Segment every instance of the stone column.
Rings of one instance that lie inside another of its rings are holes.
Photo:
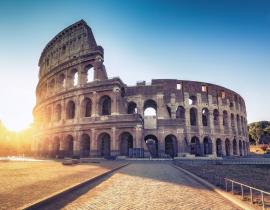
[[[98,137],[96,135],[96,131],[93,127],[91,130],[91,137],[90,141],[91,145],[90,146],[91,150],[90,153],[91,157],[95,157],[99,155],[98,152],[98,139],[97,139]]]
[[[114,156],[119,154],[119,149],[117,144],[118,140],[116,135],[116,131],[117,131],[116,127],[112,127],[111,130],[112,130],[111,143],[111,155]]]
[[[143,142],[144,144],[143,140],[144,141],[142,138],[142,126],[140,125],[136,125],[135,130],[136,128],[135,133],[134,149],[135,148],[143,148]]]
[[[99,116],[98,109],[97,93],[96,91],[93,91],[92,102],[92,117],[96,117]]]
[[[111,115],[118,115],[119,113],[119,102],[120,92],[119,88],[114,88],[113,91],[112,107],[112,111]]]
[[[78,132],[76,132],[74,136],[73,143],[74,143],[73,148],[73,155],[75,156],[79,156],[80,154],[80,141],[79,136],[80,138],[80,133]]]

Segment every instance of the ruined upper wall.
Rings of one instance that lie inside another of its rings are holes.
[[[211,95],[212,100],[212,104],[221,105],[236,106],[236,109],[241,109],[246,112],[245,102],[243,98],[237,93],[231,90],[221,86],[213,84],[202,82],[171,79],[153,79],[151,84],[147,85],[143,82],[138,83],[137,86],[126,87],[126,96],[131,96],[140,95],[149,96],[159,94],[164,94],[164,103],[169,103],[171,98],[171,94],[174,94],[176,97],[176,101],[183,104],[184,98],[184,94],[187,93],[191,96],[199,94],[201,95],[201,103],[205,104],[209,104],[209,95]]]
[[[83,55],[91,52],[100,51],[103,56],[103,51],[102,47],[98,46],[97,45],[91,29],[86,23],[85,21],[81,20],[71,25],[63,30],[59,33],[47,44],[42,53],[39,60],[39,65],[40,69],[39,74],[39,78],[40,78],[48,73],[53,69],[58,66],[66,62]]]

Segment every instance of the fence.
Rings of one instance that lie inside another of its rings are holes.
[[[268,206],[265,200],[265,196],[269,196],[270,198],[270,193],[256,188],[252,187],[236,181],[232,180],[233,179],[224,178],[225,182],[225,186],[226,192],[229,192],[229,190],[234,194],[240,191],[242,199],[243,200],[244,200],[249,197],[250,202],[253,204],[254,202],[254,198],[255,196],[260,198],[258,204],[261,204],[263,210],[265,210],[267,207]]]

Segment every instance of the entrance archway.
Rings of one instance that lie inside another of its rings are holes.
[[[217,139],[216,142],[216,153],[218,157],[221,157],[222,155],[222,144],[221,139]]]
[[[173,135],[169,135],[165,137],[165,154],[167,154],[173,158],[176,156],[177,156],[177,138]]]
[[[132,135],[128,132],[125,132],[120,135],[120,155],[123,156],[128,156],[129,154],[129,149],[132,148],[133,148],[133,139]]]
[[[74,141],[73,136],[69,135],[65,138],[64,146],[65,156],[68,157],[72,157],[73,155],[73,147],[74,143],[73,145]]]
[[[100,133],[99,140],[99,146],[100,156],[104,157],[108,157],[110,156],[111,144],[110,146],[111,142],[110,135],[107,133],[102,133],[101,135]]]
[[[212,142],[210,138],[209,137],[205,137],[203,141],[204,155],[207,155],[212,154]]]
[[[230,156],[230,141],[231,140],[227,139],[225,141],[225,146],[226,156]]]
[[[148,149],[152,158],[153,156],[154,158],[158,157],[158,140],[156,136],[152,135],[146,135],[144,139]]]
[[[83,157],[89,157],[90,155],[90,138],[88,134],[82,134],[80,141],[80,156]]]
[[[196,156],[201,156],[201,151],[200,142],[198,137],[194,136],[195,137],[192,137],[190,144],[190,153]]]

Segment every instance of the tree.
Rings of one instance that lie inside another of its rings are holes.
[[[261,121],[259,122],[255,122],[248,125],[249,138],[251,145],[252,143],[261,144],[269,144],[270,142],[270,122],[268,121]]]

